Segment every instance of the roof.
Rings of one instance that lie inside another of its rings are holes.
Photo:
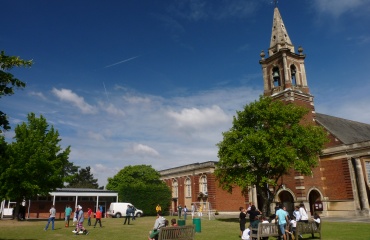
[[[82,192],[99,193],[109,193],[116,192],[118,191],[114,191],[102,189],[83,188],[58,188],[53,192]]]
[[[370,124],[363,123],[350,120],[336,117],[319,113],[316,113],[315,120],[338,139],[345,144],[351,144],[363,142],[370,141]]]
[[[56,190],[49,193],[52,196],[93,196],[112,197],[118,197],[118,193],[117,191],[113,191],[100,189],[77,188],[57,188]]]
[[[290,39],[282,18],[280,13],[277,7],[275,7],[274,12],[273,20],[273,24],[271,38],[269,52],[269,56],[270,56],[279,51],[280,48],[286,48],[290,49],[291,52],[295,52],[294,47]]]

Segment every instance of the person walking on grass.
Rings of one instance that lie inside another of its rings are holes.
[[[79,210],[78,214],[77,225],[77,229],[75,235],[77,235],[81,233],[81,234],[83,233],[87,235],[90,233],[85,229],[83,225],[84,219],[84,214],[82,208],[82,206],[79,206],[78,209]],[[83,232],[80,232],[81,231]]]
[[[102,226],[101,220],[102,216],[102,213],[98,207],[96,214],[95,218],[96,217],[95,225],[94,223],[94,227],[95,229],[96,225],[98,221],[100,225],[100,229]]]
[[[69,227],[70,218],[72,211],[72,207],[71,209],[70,205],[67,205],[65,209],[65,227]]]
[[[287,232],[289,231],[286,231],[286,228],[288,220],[288,216],[286,211],[282,208],[284,206],[280,206],[280,209],[276,211],[276,219],[278,220],[278,224],[279,228],[280,236],[282,236],[284,240],[288,239],[287,238],[286,233]]]
[[[87,215],[88,213],[88,226],[91,226],[91,218],[92,212],[91,208],[88,208]]]
[[[128,225],[130,225],[131,211],[131,207],[132,206],[128,205],[126,210],[125,221],[124,220],[124,224],[125,226],[127,221],[128,221]]]
[[[56,214],[56,210],[54,205],[52,205],[49,211],[50,215],[49,216],[48,221],[44,229],[46,231],[48,228],[51,221],[52,224],[52,230],[54,230],[54,223]]]

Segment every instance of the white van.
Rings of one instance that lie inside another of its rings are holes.
[[[113,217],[119,218],[123,216],[126,216],[126,212],[128,204],[134,206],[130,203],[120,202],[112,202],[107,212],[107,214]],[[136,209],[135,214],[136,217],[140,217],[143,215],[143,211],[139,209]]]

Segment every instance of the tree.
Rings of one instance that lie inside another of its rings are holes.
[[[3,139],[1,142],[2,150],[5,146],[5,157],[1,157],[0,172],[0,197],[17,201],[16,202],[15,216],[18,216],[19,206],[22,201],[36,196],[37,195],[46,196],[52,191],[59,187],[63,187],[64,179],[64,167],[69,164],[68,158],[70,151],[70,146],[63,151],[59,144],[61,140],[58,131],[48,125],[44,117],[36,118],[34,113],[28,114],[28,123],[22,123],[15,128],[15,141],[9,144],[4,144]]]
[[[143,210],[146,215],[156,215],[155,207],[157,204],[161,204],[163,212],[168,211],[171,201],[171,191],[165,183],[161,181],[159,172],[154,169],[149,165],[137,165],[133,166],[129,165],[122,169],[112,178],[108,178],[108,183],[106,189],[118,191],[120,201],[130,202],[139,208]]]
[[[78,173],[79,166],[76,166],[72,163],[74,162],[69,162],[64,168],[64,180],[65,184],[70,184],[77,175]]]
[[[223,140],[217,144],[219,149],[218,153],[219,161],[215,170],[215,174],[222,188],[229,191],[236,185],[242,188],[243,192],[246,193],[249,186],[256,186],[257,194],[262,197],[263,201],[262,211],[266,215],[270,214],[270,206],[279,187],[278,183],[280,178],[284,175],[288,174],[290,169],[294,169],[302,174],[306,175],[310,174],[313,167],[317,166],[318,157],[324,145],[328,140],[325,132],[321,127],[311,124],[301,124],[302,118],[307,114],[309,110],[291,103],[286,104],[281,101],[274,101],[270,98],[261,96],[259,100],[245,106],[243,111],[237,111],[237,115],[233,120],[233,125],[229,131],[223,133]]]
[[[121,185],[140,185],[155,184],[159,184],[163,182],[160,179],[160,174],[154,169],[149,165],[135,165],[133,166],[129,165],[122,169],[112,178],[108,178],[108,183],[106,188],[110,190],[118,190]]]
[[[20,80],[14,77],[10,72],[6,72],[14,67],[30,67],[32,64],[32,60],[27,61],[15,56],[7,56],[4,51],[1,51],[0,56],[0,97],[14,94],[14,88],[23,88],[27,85]],[[10,130],[9,122],[7,116],[4,112],[0,111],[0,134],[4,130]]]
[[[98,181],[96,178],[95,180],[92,173],[91,175],[90,168],[91,170],[90,166],[89,166],[84,169],[82,167],[78,172],[78,173],[71,177],[69,181],[69,185],[67,185],[67,187],[74,188],[88,188],[97,189],[99,188]]]

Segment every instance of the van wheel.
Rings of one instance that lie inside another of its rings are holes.
[[[121,218],[121,214],[120,213],[116,213],[115,216],[115,218]]]
[[[141,213],[137,213],[136,216],[137,217],[141,217]]]

